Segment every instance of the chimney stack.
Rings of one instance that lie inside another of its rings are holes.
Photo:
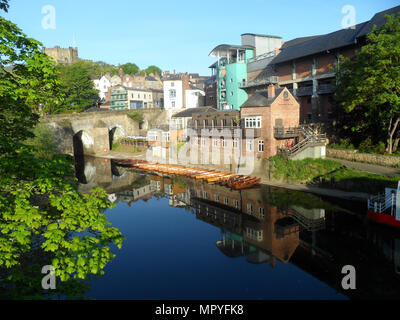
[[[176,74],[176,70],[174,68],[174,76]]]
[[[271,98],[275,97],[275,86],[272,84],[271,83],[268,87],[268,98]]]

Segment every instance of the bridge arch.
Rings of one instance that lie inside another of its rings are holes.
[[[125,137],[125,132],[124,128],[120,125],[113,125],[115,126],[111,126],[108,128],[109,132],[109,149],[112,150],[113,143]]]
[[[94,144],[94,139],[86,132],[87,131],[81,130],[74,134],[73,139],[73,145],[74,155],[77,156],[82,156],[87,153],[90,153],[90,150],[93,148]]]

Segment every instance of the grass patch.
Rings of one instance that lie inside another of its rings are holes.
[[[113,151],[129,153],[135,154],[144,152],[146,149],[147,148],[135,146],[123,144],[122,144],[118,142],[116,143],[114,143],[112,149]]]
[[[131,118],[132,120],[137,122],[138,123],[139,123],[144,120],[144,118],[142,114],[138,112],[130,112],[132,113],[128,113],[127,116]]]
[[[319,159],[313,159],[309,158],[302,160],[287,160],[282,158],[278,156],[275,156],[270,159],[270,165],[271,173],[275,179],[281,180],[285,180],[287,182],[307,183],[311,182],[318,177],[339,169],[342,165],[340,162],[331,160]]]
[[[276,156],[270,159],[270,164],[271,176],[276,179],[288,183],[299,183],[306,184],[312,182],[319,186],[326,188],[332,188],[345,191],[362,192],[373,194],[383,192],[385,187],[396,187],[399,177],[390,177],[367,173],[345,167],[340,162],[331,160],[321,159],[287,160]]]

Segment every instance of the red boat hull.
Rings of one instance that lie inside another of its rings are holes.
[[[377,212],[376,213],[368,211],[368,218],[374,221],[387,225],[398,228],[400,228],[400,221],[395,220],[395,216],[391,216],[390,214],[381,213]]]

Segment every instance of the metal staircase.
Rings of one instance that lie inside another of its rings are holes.
[[[307,125],[299,126],[299,130],[300,136],[304,138],[293,146],[288,148],[288,147],[279,148],[277,153],[287,159],[292,158],[299,153],[304,150],[310,147],[317,146],[321,146],[326,144],[326,135],[314,130],[311,126]]]

